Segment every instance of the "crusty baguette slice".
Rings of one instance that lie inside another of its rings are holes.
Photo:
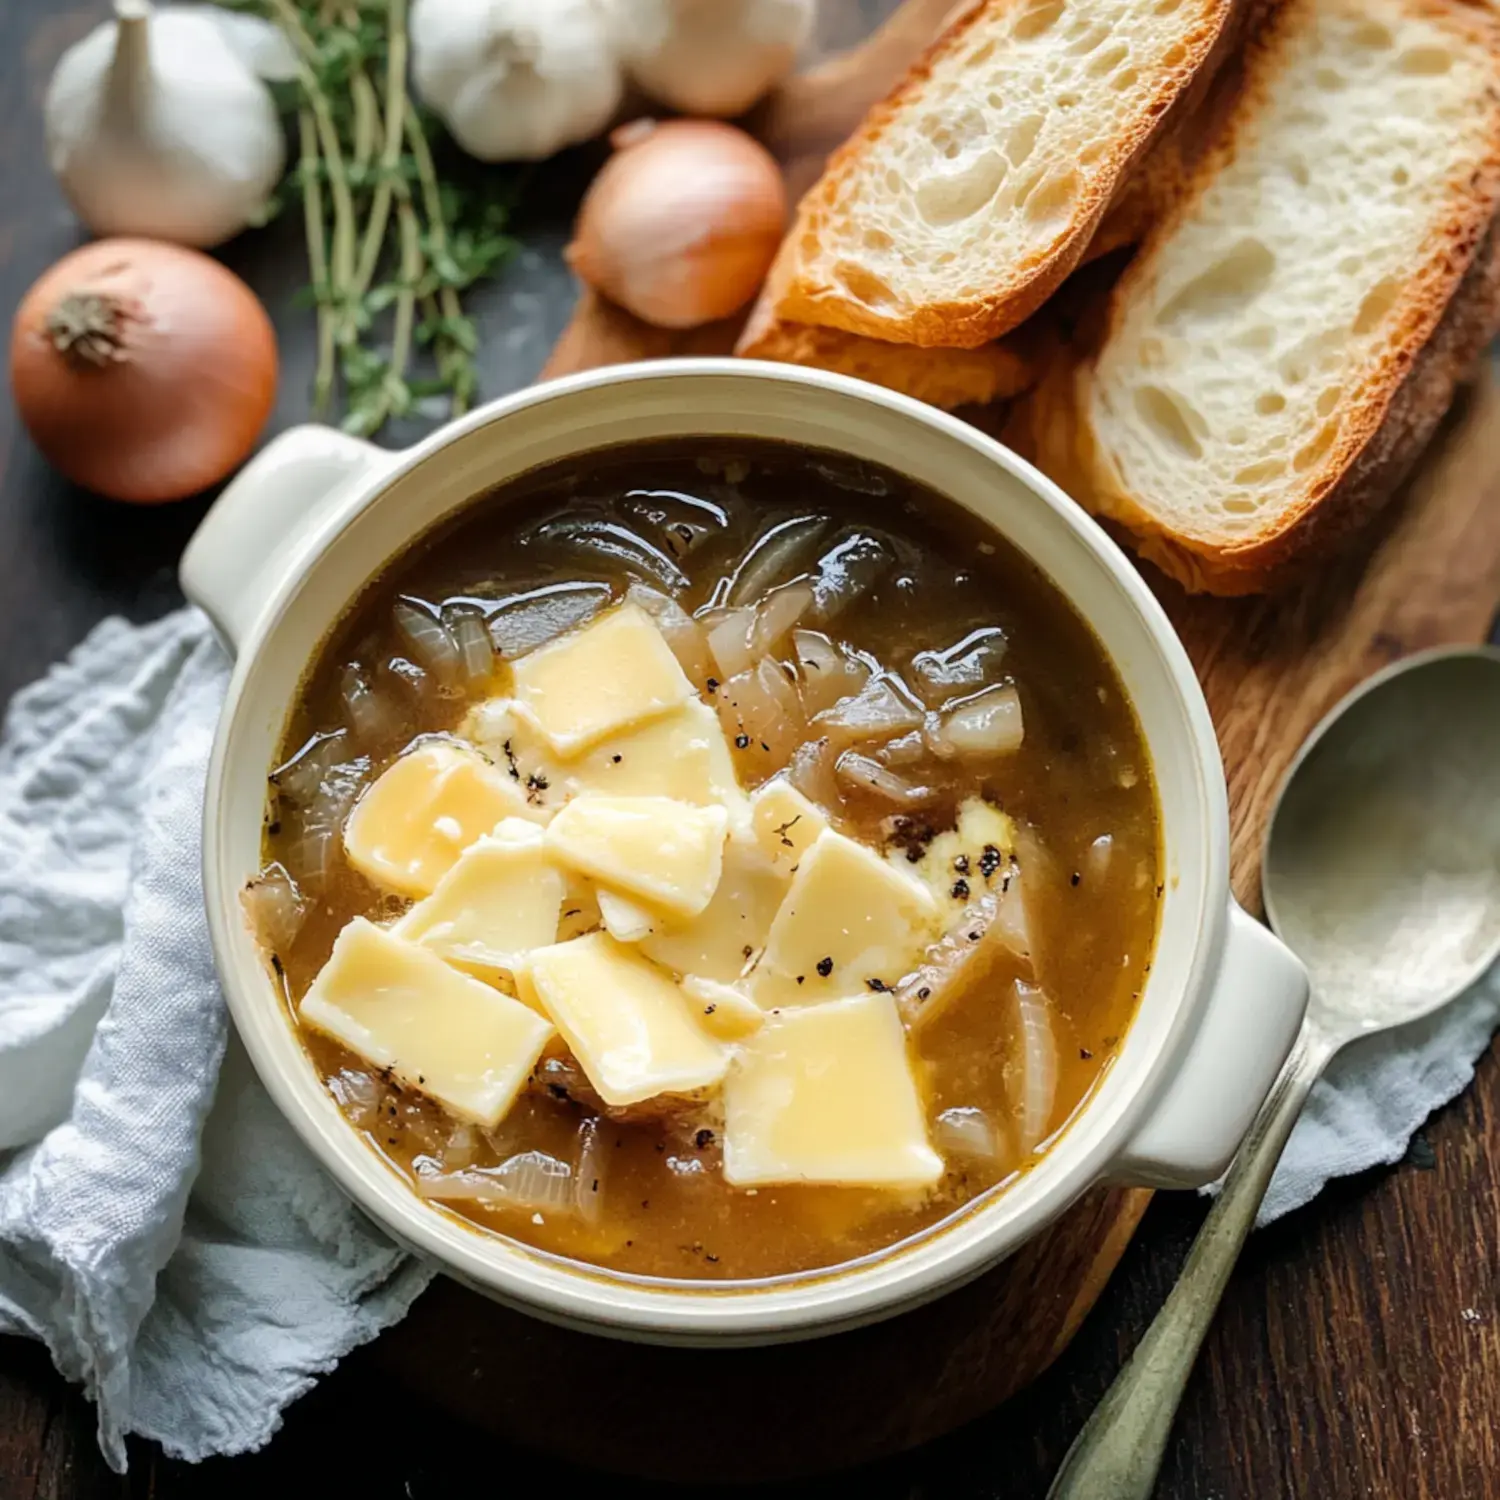
[[[789,262],[789,243],[784,243],[734,349],[739,356],[811,366],[867,380],[944,409],[1011,398],[1033,385],[1039,368],[1032,350],[1035,341],[1018,335],[973,349],[930,349],[873,339],[839,330],[791,322],[778,314]]]
[[[835,329],[785,322],[769,316],[737,351],[742,356],[820,368],[866,380],[946,410],[1012,398],[1032,386],[1039,366],[1015,334],[974,349],[928,349],[864,337]]]
[[[1125,524],[1139,539],[1141,551],[1190,588],[1230,594],[1261,591],[1285,567],[1367,520],[1403,478],[1500,321],[1500,18],[1464,0],[1289,0],[1246,57],[1244,90],[1176,212],[1159,225],[1113,291],[1100,348],[1066,377],[1046,380],[1028,420],[1037,460],[1086,505]]]
[[[1077,265],[1123,180],[1174,111],[1221,59],[1234,33],[1240,0],[986,0],[951,26],[888,99],[876,106],[801,203],[791,237],[795,252],[780,313],[789,319],[922,346],[978,347],[1019,325]]]

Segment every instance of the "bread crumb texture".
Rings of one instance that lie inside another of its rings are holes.
[[[782,312],[793,319],[922,344],[977,345],[1014,327],[1077,261],[1121,181],[1178,95],[1188,86],[1216,42],[1231,8],[1227,0],[1017,0],[984,6],[942,38],[906,84],[874,111],[805,200],[795,233],[796,267]]]
[[[1250,59],[1246,88],[1221,145],[1215,148],[1176,214],[1158,229],[1116,290],[1108,334],[1083,393],[1096,501],[1139,530],[1168,533],[1204,550],[1248,548],[1290,527],[1338,483],[1372,436],[1483,242],[1500,194],[1500,27],[1470,8],[1440,0],[1294,0]]]

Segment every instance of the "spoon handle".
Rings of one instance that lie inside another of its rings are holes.
[[[1290,1133],[1309,1092],[1333,1052],[1327,1044],[1305,1029],[1245,1136],[1223,1186],[1198,1235],[1175,1286],[1130,1358],[1072,1445],[1048,1494],[1048,1500],[1149,1500],[1187,1379]]]

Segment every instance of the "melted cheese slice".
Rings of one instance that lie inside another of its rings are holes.
[[[432,895],[416,905],[391,928],[392,935],[418,944],[482,978],[513,971],[518,961],[533,949],[556,942],[566,880],[545,852],[541,828],[522,819],[506,819],[489,835],[470,845],[438,884]]]
[[[1006,813],[977,797],[966,800],[960,808],[956,827],[933,837],[917,861],[911,861],[903,850],[894,849],[886,856],[896,869],[911,874],[925,882],[941,904],[951,909],[962,906],[993,888],[1009,869],[1008,857],[1014,846],[1014,822]]]
[[[687,975],[681,981],[681,989],[695,1008],[699,1026],[724,1041],[738,1041],[758,1030],[767,1016],[740,986]]]
[[[632,949],[601,933],[536,951],[523,972],[523,982],[560,1031],[600,1097],[610,1106],[627,1106],[662,1093],[687,1094],[718,1084],[727,1070],[730,1052],[696,1024],[691,1003],[671,978]]]
[[[503,774],[514,782],[526,801],[531,815],[541,822],[571,794],[566,770],[552,753],[533,722],[521,712],[512,698],[491,698],[473,706],[458,729],[459,736],[476,744]]]
[[[559,756],[569,759],[608,736],[663,715],[694,697],[694,690],[655,624],[638,606],[627,604],[607,613],[588,626],[514,662],[513,682],[516,701]]]
[[[731,752],[716,712],[696,698],[660,718],[602,742],[571,765],[568,784],[575,793],[591,792],[617,796],[663,796],[701,806],[720,804],[732,809],[744,809],[746,802],[735,775]]]
[[[388,1069],[403,1085],[426,1094],[458,1118],[492,1128],[507,1112],[554,1031],[552,1025],[532,1008],[453,968],[429,951],[357,917],[342,930],[328,959],[298,1009],[303,1022],[339,1042],[377,1068]]]
[[[628,943],[640,942],[664,923],[660,916],[626,897],[602,887],[595,892],[601,920],[606,930],[619,942]]]
[[[824,830],[829,827],[828,819],[814,803],[783,778],[777,777],[765,783],[750,796],[753,832],[766,856],[778,867],[789,871]]]
[[[775,1013],[743,1044],[725,1084],[724,1176],[736,1186],[799,1182],[914,1187],[933,1183],[942,1175],[943,1162],[928,1142],[920,1097],[907,1060],[905,1038],[892,995],[871,994]]]
[[[663,797],[619,798],[585,795],[574,799],[558,812],[546,830],[547,847],[555,857],[577,871],[647,905],[684,919],[696,915],[708,905],[719,883],[728,818],[722,807],[698,807]]]
[[[892,986],[911,969],[939,926],[939,906],[926,886],[901,872],[862,845],[830,829],[823,832],[801,858],[786,897],[772,925],[764,954],[753,976],[753,995],[763,1008],[811,1003],[864,992],[871,981]]]
[[[525,798],[515,783],[474,750],[439,740],[423,744],[399,757],[364,793],[349,816],[344,831],[345,850],[351,864],[375,884],[404,895],[422,897],[430,894],[466,848],[508,816],[528,816]]]
[[[708,980],[727,982],[738,979],[763,948],[772,923],[787,891],[788,877],[774,868],[755,845],[731,838],[724,847],[721,877],[712,898],[703,911],[689,921],[660,924],[658,930],[639,940],[644,954],[681,976],[693,975]]]

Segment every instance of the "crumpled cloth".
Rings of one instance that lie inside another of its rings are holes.
[[[372,1229],[332,1184],[279,1115],[233,1037],[211,957],[200,880],[202,798],[210,749],[230,664],[203,615],[185,609],[144,627],[106,620],[48,677],[15,695],[0,736],[0,1329],[44,1340],[58,1369],[97,1402],[100,1445],[113,1468],[124,1470],[126,1433],[141,1433],[188,1460],[258,1448],[277,1430],[283,1410],[350,1350],[401,1318],[433,1274]]]
[[[99,625],[65,662],[14,698],[0,736],[0,1330],[44,1339],[60,1372],[83,1385],[98,1405],[100,1442],[112,1466],[124,1469],[126,1433],[139,1433],[190,1460],[257,1449],[278,1429],[283,1409],[350,1350],[401,1318],[433,1274],[374,1231],[329,1181],[278,1114],[232,1036],[213,967],[199,883],[201,802],[213,732],[230,664],[201,614],[185,609],[142,628],[114,619]],[[1465,998],[1414,1028],[1352,1047],[1315,1091],[1266,1200],[1265,1220],[1310,1200],[1329,1178],[1399,1159],[1426,1114],[1462,1090],[1500,1017],[1500,986],[1493,975]]]

